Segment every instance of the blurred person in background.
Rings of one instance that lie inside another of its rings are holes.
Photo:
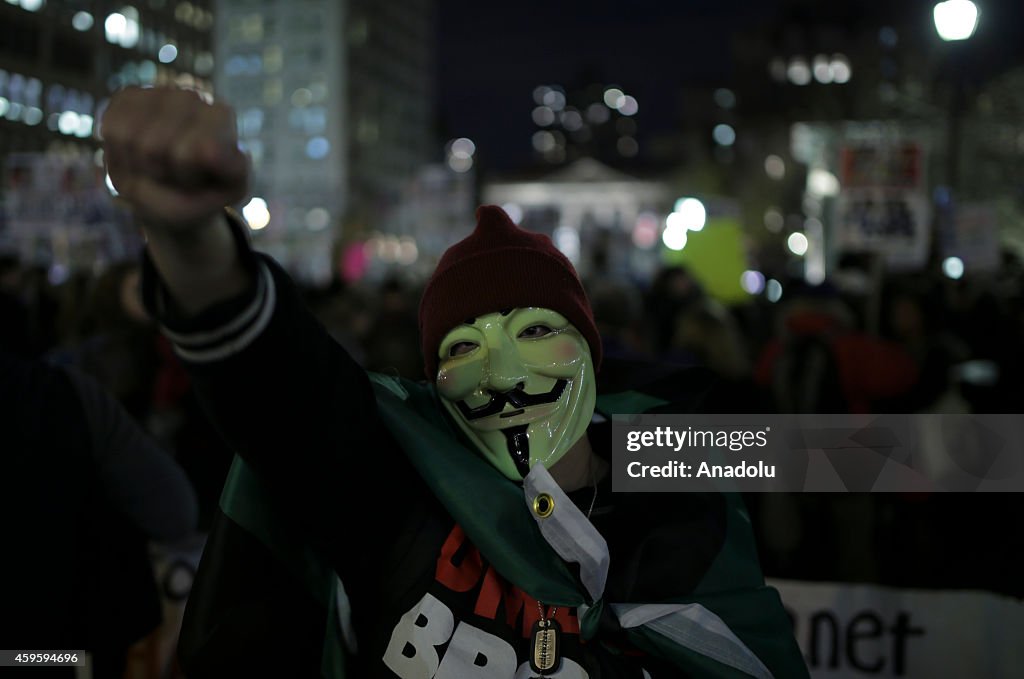
[[[1006,286],[1000,291],[995,275],[968,275],[958,280],[945,279],[942,283],[944,326],[967,346],[966,362],[960,365],[957,375],[961,381],[960,390],[973,412],[986,413],[1018,413],[1022,398],[1020,377],[1020,336],[1015,331],[1014,317],[1020,311],[1012,306],[1015,296],[1001,299],[999,292],[1007,293]]]
[[[116,263],[101,273],[94,283],[87,311],[79,318],[79,339],[55,354],[53,358],[56,363],[73,365],[94,377],[114,395],[137,421],[146,423],[152,411],[154,389],[163,358],[158,346],[159,334],[142,306],[139,290],[139,269],[136,261]]]
[[[42,355],[56,343],[60,328],[58,322],[59,304],[49,283],[46,267],[26,265],[15,254],[2,254],[0,258],[0,347],[20,356],[36,357]]]
[[[422,371],[422,359],[420,353],[419,336],[414,301],[419,296],[395,276],[383,282],[378,292],[375,313],[363,339],[364,366],[367,370],[412,379],[418,378]]]
[[[29,335],[30,321],[30,310],[22,297],[21,282],[21,268],[19,259],[13,255],[0,255],[0,349],[20,356],[28,356],[31,352],[31,339]]]
[[[671,343],[670,357],[677,357],[676,362],[692,361],[709,369],[718,376],[728,380],[739,381],[749,377],[751,369],[744,343],[735,322],[726,309],[713,300],[705,299],[690,306],[677,317],[675,330]]]
[[[909,393],[917,381],[917,369],[911,356],[898,344],[871,336],[856,327],[853,314],[830,285],[812,286],[793,283],[788,286],[790,301],[780,310],[775,338],[762,350],[754,372],[755,381],[770,393],[776,412],[821,414],[874,413],[882,401]],[[875,499],[869,494],[846,494],[835,496],[813,493],[791,494],[768,493],[754,498],[753,513],[763,540],[764,557],[774,573],[786,578],[850,581],[872,581],[878,571]]]
[[[653,349],[656,355],[662,356],[670,352],[679,315],[689,307],[705,298],[705,292],[697,279],[684,268],[679,266],[662,268],[652,282],[645,299],[645,313],[653,333]]]
[[[186,471],[198,494],[200,509],[200,528],[209,529],[232,455],[205,416],[191,387],[190,378],[166,338],[162,336],[142,305],[138,262],[126,261],[110,265],[93,282],[85,309],[79,311],[75,321],[77,333],[48,357],[54,364],[73,367],[95,379],[118,400],[136,423],[163,445]],[[71,285],[65,294],[72,295],[76,286]],[[66,303],[74,307],[71,298]]]
[[[632,360],[649,360],[651,355],[649,327],[643,314],[643,300],[636,286],[624,281],[600,280],[592,283],[588,290],[588,295],[591,300],[596,324],[600,334],[605,357]]]
[[[234,112],[222,104],[205,104],[191,92],[127,89],[114,97],[103,121],[105,155],[112,180],[148,233],[144,283],[146,302],[175,340],[219,426],[239,453],[189,604],[180,650],[185,671],[194,677],[263,672],[305,676],[340,675],[342,635],[334,611],[338,575],[348,587],[353,635],[347,635],[350,669],[360,676],[572,676],[579,677],[808,676],[777,594],[763,583],[743,507],[733,494],[611,495],[607,461],[612,397],[629,412],[638,400],[670,412],[677,392],[696,389],[673,372],[656,385],[615,385],[612,366],[603,366],[597,328],[576,272],[547,237],[522,231],[495,205],[479,209],[477,230],[448,250],[424,291],[418,319],[427,383],[366,374],[304,309],[286,273],[272,260],[250,250],[245,224],[221,207],[243,198],[248,171],[234,135]]]
[[[317,318],[334,340],[343,347],[358,364],[366,366],[365,338],[374,319],[370,294],[363,290],[353,286],[336,291],[316,303],[311,309]]]
[[[800,287],[796,284],[789,286],[791,299],[779,314],[776,336],[763,350],[756,364],[754,375],[757,383],[771,391],[777,413],[872,413],[878,400],[896,397],[909,391],[917,380],[917,369],[911,356],[897,344],[870,336],[854,327],[853,316],[829,285]]]
[[[92,655],[92,677],[120,679],[124,672],[127,649],[160,623],[160,603],[149,560],[148,541],[174,541],[189,536],[196,526],[197,508],[194,491],[175,461],[140,430],[116,400],[88,376],[0,352],[0,420],[3,491],[0,495],[0,521],[7,544],[0,576],[0,638],[5,648],[88,650]],[[27,677],[48,670],[27,669]],[[73,668],[61,676],[74,676]]]
[[[969,357],[967,346],[947,329],[941,306],[928,295],[918,291],[912,282],[894,281],[884,299],[882,335],[899,343],[916,363],[917,379],[905,392],[883,402],[878,406],[887,412],[903,413],[932,412],[950,413],[967,412],[968,407],[957,387],[954,368]]]

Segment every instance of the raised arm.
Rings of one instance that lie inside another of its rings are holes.
[[[113,184],[146,233],[148,251],[174,302],[185,314],[192,315],[241,293],[252,281],[242,265],[223,215],[223,207],[239,201],[247,191],[248,163],[238,148],[233,109],[221,103],[206,104],[194,91],[166,88],[128,88],[114,95],[101,123],[105,160]]]
[[[188,368],[205,409],[227,442],[275,491],[290,515],[286,518],[310,540],[335,553],[340,549],[340,536],[354,537],[363,530],[354,520],[349,527],[345,503],[354,488],[394,466],[386,434],[382,434],[368,377],[304,307],[290,279],[275,262],[249,249],[246,225],[223,209],[246,195],[247,161],[238,150],[232,109],[187,91],[155,88],[123,90],[113,98],[102,124],[106,162],[113,183],[148,236],[142,284],[147,303]]]

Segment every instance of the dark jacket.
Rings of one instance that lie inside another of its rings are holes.
[[[0,520],[6,546],[0,575],[0,641],[6,649],[90,650],[95,655],[95,676],[108,676],[103,667],[122,665],[126,648],[152,630],[160,622],[160,604],[148,556],[148,539],[168,540],[182,537],[194,528],[197,508],[194,495],[183,474],[170,457],[148,440],[114,399],[89,378],[47,365],[0,354],[0,461],[3,465]]]

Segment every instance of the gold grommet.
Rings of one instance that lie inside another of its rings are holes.
[[[552,496],[546,493],[543,493],[536,496],[533,501],[533,510],[536,516],[543,519],[548,517],[553,513],[555,504]]]

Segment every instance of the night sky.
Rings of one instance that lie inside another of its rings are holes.
[[[905,0],[892,4],[868,0],[833,0],[827,3],[774,0],[635,0],[631,2],[523,0],[503,4],[464,0],[440,0],[438,76],[441,133],[448,138],[466,136],[477,142],[478,159],[489,171],[506,172],[527,168],[532,164],[531,134],[537,129],[530,120],[535,86],[557,84],[568,87],[595,82],[618,86],[639,101],[638,124],[641,136],[671,127],[677,114],[675,103],[680,86],[728,87],[734,69],[731,53],[731,34],[774,20],[780,12],[806,19],[827,13],[831,22],[847,25],[863,22],[880,25],[889,13],[921,14],[920,30],[931,30],[931,0]],[[975,39],[988,34],[989,51],[1005,53],[1011,44],[1019,54],[1024,0],[975,0],[982,8],[982,21]]]
[[[511,3],[483,3],[464,0],[442,0],[440,4],[440,45],[439,58],[441,113],[445,134],[472,138],[491,169],[516,169],[531,162],[533,90],[537,85],[568,85],[596,82],[617,86],[639,101],[638,125],[649,130],[668,126],[672,115],[672,102],[680,85],[687,83],[725,84],[731,74],[729,32],[770,15],[773,1],[753,3],[742,0],[691,0],[683,3],[646,0],[634,2],[558,2],[527,0]]]

